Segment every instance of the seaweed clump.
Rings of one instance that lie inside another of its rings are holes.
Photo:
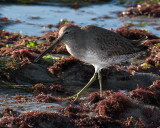
[[[160,80],[158,80],[154,82],[153,85],[152,85],[148,88],[141,88],[133,90],[130,92],[130,97],[134,100],[139,101],[137,102],[142,102],[147,104],[159,106],[160,104]]]
[[[29,98],[27,96],[23,96],[17,94],[11,98],[16,100],[15,103],[24,103],[29,102]]]
[[[160,4],[158,1],[157,3],[151,2],[147,1],[149,2],[140,3],[142,4],[137,4],[136,8],[130,7],[132,8],[128,8],[127,10],[121,12],[120,15],[121,16],[133,16],[131,15],[137,16],[141,16],[156,17],[160,17],[160,12],[159,14],[160,10]]]
[[[49,71],[53,74],[57,74],[65,70],[75,64],[79,62],[80,62],[80,61],[76,59],[72,56],[71,56],[67,58],[63,58],[58,60],[55,60],[57,61],[53,64],[54,65],[49,67]]]
[[[116,29],[115,32],[119,33],[119,34],[128,39],[133,40],[137,40],[143,37],[144,36],[146,36],[150,39],[158,39],[158,37],[153,34],[148,32],[147,30],[143,29],[130,28],[126,27],[123,27]]]
[[[1,23],[10,24],[12,22],[6,17],[0,17],[0,21]]]
[[[62,99],[58,97],[50,96],[48,93],[47,95],[43,94],[40,94],[36,96],[36,100],[39,102],[52,103],[58,101],[62,101]]]
[[[38,84],[35,84],[32,89],[33,89],[33,94],[36,95],[36,101],[40,102],[51,103],[59,101],[63,101],[61,100],[63,99],[57,96],[67,95],[70,93],[65,89],[67,88],[65,88],[61,85],[52,85],[48,86],[44,85],[41,83]]]
[[[18,116],[18,112],[17,112],[12,109],[8,107],[4,107],[6,108],[3,110],[2,109],[2,114],[5,116]]]
[[[105,99],[99,102],[95,110],[95,112],[96,112],[101,115],[104,116],[112,117],[113,118],[117,118],[119,116],[125,111],[129,108],[131,107],[131,102],[125,95],[120,92],[118,92],[113,94],[109,97],[108,97]],[[118,112],[118,116],[117,114]]]
[[[116,92],[116,93],[111,90],[110,90],[103,92],[104,97],[100,97],[100,96],[99,92],[94,92],[89,95],[80,105],[83,109],[83,111],[88,112],[94,112],[101,116],[105,117],[109,117],[113,119],[118,119],[127,109],[132,108],[131,101],[128,97],[120,92]]]
[[[18,128],[32,127],[36,128],[37,127],[45,128],[46,127],[55,127],[59,128],[66,127],[72,127],[70,128],[74,127],[74,124],[73,123],[69,121],[69,118],[64,116],[57,113],[48,113],[41,111],[35,111],[33,112],[28,112],[20,114],[18,117],[9,117],[7,120],[6,118],[2,118],[1,123],[0,121],[0,126],[3,127],[8,127],[8,125],[11,125],[11,127],[20,127]]]
[[[74,122],[77,128],[78,127],[94,127],[92,126],[97,127],[112,127],[110,128],[114,127],[112,128],[117,127],[121,127],[122,123],[121,121],[117,120],[113,120],[112,118],[108,117],[104,117],[99,115],[95,116],[89,116],[86,112],[88,111],[85,111],[83,107],[74,107],[71,105],[69,105],[69,106],[63,109],[63,114],[66,116],[71,118],[72,120],[72,122]]]
[[[35,57],[33,56],[35,55],[30,48],[26,47],[25,40],[28,40],[27,37],[28,36],[21,35],[17,33],[11,33],[4,31],[0,31],[0,36],[1,44],[3,44],[0,48],[0,60],[1,58],[0,65],[0,76],[2,79],[2,80],[10,82],[14,82],[15,78],[16,75],[17,77],[17,74],[22,68],[26,66],[26,65],[31,63]],[[30,38],[31,41],[34,38],[35,40],[35,37],[31,37]]]
[[[159,52],[160,48],[160,39],[156,39],[158,40],[151,40],[146,43],[150,45],[149,49],[150,53],[149,57],[146,58],[143,62],[144,63],[139,64],[138,69],[141,70],[154,73],[160,75],[159,68],[160,70],[160,50]]]
[[[94,92],[88,95],[87,99],[83,101],[84,102],[80,104],[84,111],[89,112],[90,111],[94,111],[96,108],[98,103],[104,99],[106,98],[103,98],[109,96],[114,93],[113,92],[112,90],[108,90],[108,91],[103,92],[104,97],[100,97],[100,93],[98,92]]]
[[[34,112],[29,112],[23,113],[16,117],[12,117],[8,116],[9,117],[3,117],[0,122],[0,127],[20,127],[18,128],[32,127],[37,128],[35,127],[47,128],[45,127],[52,128],[50,127],[62,128],[67,127],[71,128],[86,127],[121,127],[121,122],[119,121],[115,121],[110,118],[101,116],[91,117],[84,115],[79,116],[79,118],[72,118],[69,116],[57,113],[49,113],[42,111],[32,111]]]
[[[48,91],[48,90],[47,86],[46,86],[41,83],[37,84],[36,84],[32,87],[33,91],[33,94],[36,95],[40,93],[47,93]]]
[[[53,96],[53,94],[57,95],[57,94],[61,95],[62,94],[66,94],[67,91],[66,88],[61,85],[57,84],[58,85],[53,85],[47,86],[41,83],[37,84],[35,84],[32,89],[33,89],[33,94],[36,95],[37,95],[41,93],[47,94],[48,93],[52,93]]]
[[[57,85],[59,84],[55,85],[51,85],[49,88],[49,91],[53,93],[51,94],[55,93],[58,94],[56,93],[62,94],[66,92],[67,91],[66,88],[61,85]]]

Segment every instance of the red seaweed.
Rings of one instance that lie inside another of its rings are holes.
[[[47,95],[43,94],[40,94],[36,96],[37,101],[39,102],[52,103],[59,101],[62,101],[62,99],[58,97],[50,96],[48,93]]]
[[[99,102],[95,110],[95,112],[99,114],[99,115],[113,117],[111,118],[116,118],[118,117],[125,111],[129,108],[131,107],[131,102],[128,97],[127,97],[123,94],[120,92],[116,92],[118,93],[115,93],[103,100]]]
[[[159,106],[160,104],[160,91],[156,90],[152,90],[147,88],[138,88],[140,89],[136,89],[130,92],[130,97],[134,100],[139,101],[137,102],[142,102],[148,104],[156,105]]]
[[[71,56],[68,58],[64,58],[56,60],[56,62],[52,65],[54,66],[49,67],[49,71],[53,74],[58,74],[56,73],[61,72],[65,70],[78,62],[80,61],[76,59],[75,58]]]
[[[128,8],[127,10],[121,12],[120,15],[121,16],[133,16],[131,15],[138,16],[143,16],[141,15],[145,16],[148,16],[149,18],[152,17],[160,17],[160,12],[159,14],[160,10],[160,5],[159,3],[155,3],[150,1],[151,2],[147,1],[146,2],[139,4],[137,4],[136,8],[130,7],[132,8]]]

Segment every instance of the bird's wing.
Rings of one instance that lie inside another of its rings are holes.
[[[93,39],[96,43],[97,44],[97,48],[103,52],[107,52],[108,56],[113,56],[120,55],[131,54],[141,51],[141,50],[140,46],[138,42],[129,40],[121,36],[117,33],[113,32],[109,30],[94,26],[84,26],[86,27],[82,28],[83,29],[90,33],[92,33],[91,36],[92,34],[91,38],[93,38]]]

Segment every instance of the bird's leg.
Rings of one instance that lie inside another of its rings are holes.
[[[102,77],[100,71],[98,71],[98,77],[100,88],[100,96],[102,97],[103,96],[102,85]]]
[[[84,89],[85,90],[95,81],[97,76],[97,72],[96,71],[88,83],[76,94],[70,97],[63,99],[65,100],[70,99],[74,99],[73,103],[75,101],[76,101],[81,94],[83,91],[84,93]]]

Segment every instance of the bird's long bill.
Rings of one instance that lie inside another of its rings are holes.
[[[34,62],[38,62],[41,58],[49,52],[60,43],[60,39],[57,39],[51,46],[37,57],[34,61]]]

